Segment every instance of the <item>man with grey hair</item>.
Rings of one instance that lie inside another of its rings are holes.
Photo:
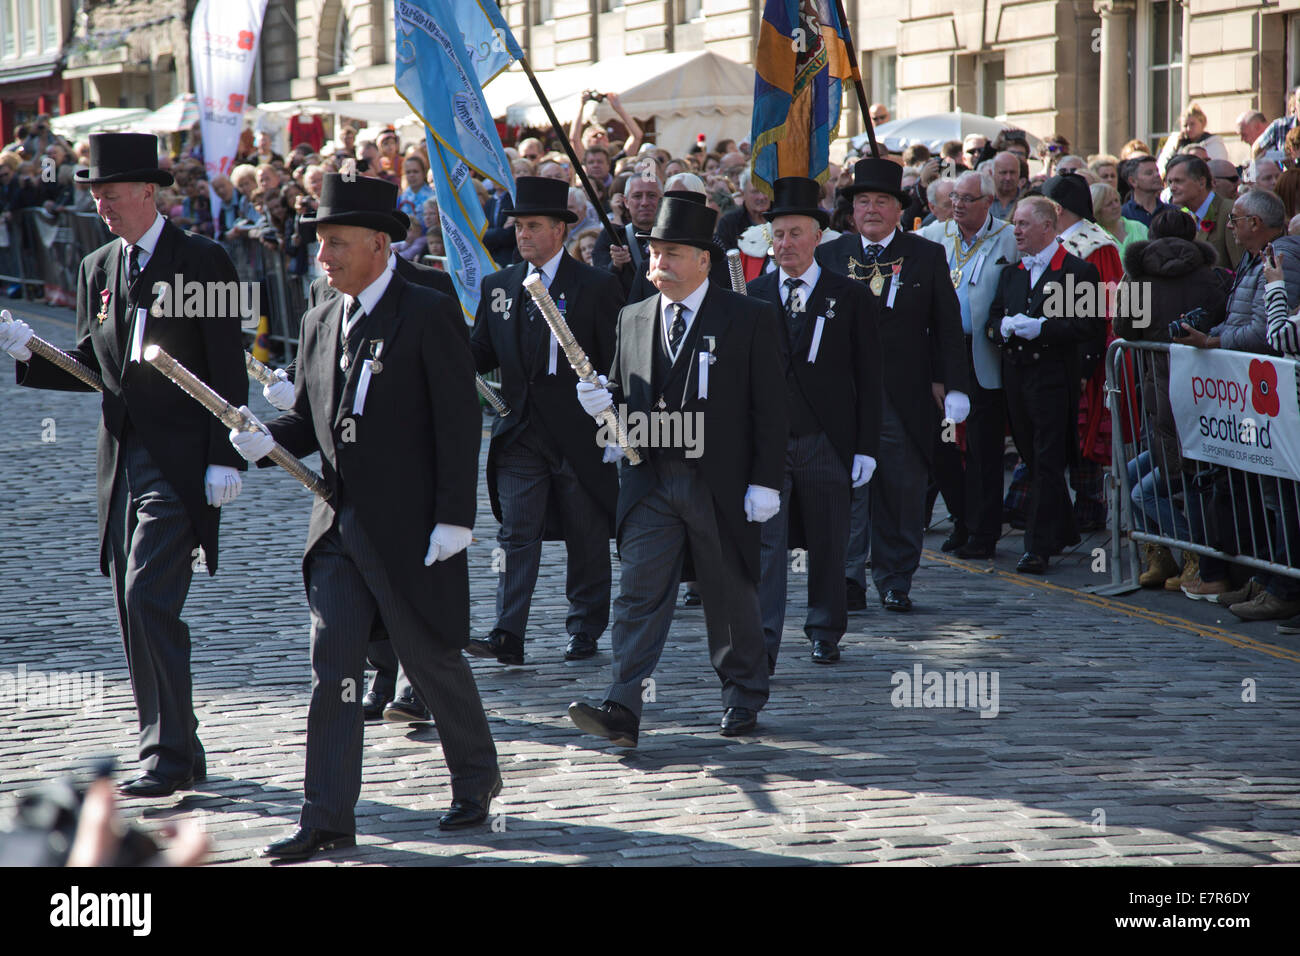
[[[1237,117],[1235,125],[1241,139],[1251,148],[1258,138],[1263,134],[1267,127],[1267,120],[1264,114],[1257,110],[1246,110]]]
[[[1280,161],[1271,155],[1258,158],[1251,164],[1250,173],[1250,180],[1256,188],[1271,191],[1275,190],[1277,181],[1281,174],[1282,168]]]
[[[739,185],[741,193],[741,204],[734,210],[722,216],[717,223],[714,239],[725,251],[737,247],[740,235],[752,226],[766,224],[763,214],[770,208],[770,197],[754,186],[751,170],[747,169],[739,177]]]
[[[944,226],[952,218],[953,209],[950,197],[953,192],[955,180],[950,177],[942,177],[931,182],[925,189],[930,212],[919,234],[935,242],[942,233]]]
[[[620,244],[613,243],[607,229],[602,232],[593,249],[592,262],[595,267],[613,272],[619,279],[625,295],[630,292],[638,275],[645,273],[648,265],[649,251],[648,243],[637,235],[648,233],[653,225],[663,193],[663,187],[651,162],[637,169],[625,182],[624,199],[630,221],[624,228]]]
[[[965,467],[953,433],[940,426],[936,438],[929,503],[941,492],[954,520],[954,530],[941,549],[966,558],[991,558],[1001,529],[1002,473],[1002,448],[1005,429],[1005,399],[1003,394],[1000,356],[985,331],[1000,272],[1018,259],[1012,227],[989,212],[997,191],[991,175],[969,171],[953,180],[951,222],[937,224],[936,235],[922,234],[943,245],[960,308],[969,378],[971,407],[966,423],[966,454]]]
[[[992,161],[992,172],[995,188],[995,194],[989,210],[992,216],[1008,222],[1026,180],[1022,166],[1025,162],[1015,151],[1003,150]]]

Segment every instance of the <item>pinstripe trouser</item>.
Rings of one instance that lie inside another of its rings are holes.
[[[497,541],[505,554],[505,565],[497,586],[497,628],[523,639],[540,564],[549,498],[554,493],[563,519],[567,558],[566,595],[570,604],[565,626],[569,635],[584,633],[594,640],[604,632],[609,622],[612,573],[608,533],[608,515],[581,484],[572,465],[527,433],[499,452],[496,464],[502,522]]]
[[[720,529],[715,514],[712,494],[696,464],[660,459],[637,466],[655,468],[659,478],[657,485],[628,512],[620,530],[621,575],[619,596],[615,600],[612,632],[612,683],[604,698],[630,708],[639,718],[643,708],[643,684],[654,672],[668,635],[686,550],[689,546],[697,572],[697,584],[702,600],[711,662],[722,683],[723,706],[760,710],[768,699],[768,676],[756,584],[746,572],[742,557]]]
[[[354,810],[361,788],[363,725],[361,702],[364,658],[376,613],[380,616],[416,690],[432,712],[450,774],[453,799],[481,800],[498,776],[496,751],[472,672],[459,649],[436,642],[412,605],[393,589],[378,554],[351,506],[343,503],[335,525],[309,553],[307,568],[308,596],[312,622],[311,654],[313,681],[307,728],[305,799],[300,818],[301,826],[350,833],[355,831]],[[464,553],[448,560],[466,561]]]
[[[921,451],[908,433],[891,400],[886,395],[883,404],[878,460],[880,464],[869,485],[871,553],[873,583],[882,598],[889,589],[909,593],[913,575],[919,566],[923,543],[925,519],[925,497],[929,470]]]
[[[780,513],[761,526],[762,553],[760,597],[767,655],[773,662],[777,659],[783,631],[787,600],[787,545],[792,494],[797,494],[806,537],[808,612],[804,630],[809,640],[839,641],[847,627],[847,594],[841,574],[848,542],[851,482],[849,473],[824,431],[788,439]]]

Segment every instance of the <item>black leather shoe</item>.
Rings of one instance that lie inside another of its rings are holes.
[[[454,800],[449,809],[439,820],[439,828],[445,830],[462,829],[480,824],[488,818],[491,800],[500,794],[502,787],[502,779],[498,776],[486,796],[475,800]]]
[[[637,747],[639,728],[639,719],[629,709],[611,701],[605,701],[599,709],[582,702],[574,702],[569,706],[568,713],[574,724],[583,732],[608,739],[616,746],[630,748]]]
[[[862,585],[851,579],[846,579],[846,587],[847,611],[858,611],[865,610],[867,606],[866,597],[866,592]]]
[[[363,716],[365,720],[378,720],[383,718],[385,709],[386,703],[382,696],[373,691],[369,691],[364,696],[362,702]]]
[[[258,856],[283,861],[301,861],[309,858],[319,851],[356,846],[355,834],[336,832],[313,828],[301,827],[293,835],[264,847],[258,851]]]
[[[406,723],[430,723],[433,719],[429,711],[416,696],[399,697],[390,702],[384,707],[382,714],[384,721]]]
[[[956,552],[957,557],[964,559],[989,559],[995,556],[995,543],[975,537],[970,537],[966,544],[958,548]]]
[[[493,658],[504,664],[521,666],[524,662],[524,644],[523,639],[499,629],[494,629],[486,639],[471,639],[465,650],[478,657]]]
[[[168,796],[179,790],[187,790],[192,788],[195,781],[193,777],[177,780],[170,780],[159,776],[151,772],[143,772],[132,780],[119,785],[118,792],[125,796],[140,797],[155,797]]]
[[[683,608],[696,608],[702,606],[702,598],[698,591],[688,589],[685,593],[683,599]]]
[[[720,733],[724,736],[733,737],[751,733],[757,728],[757,712],[743,707],[729,707],[725,712],[720,725]]]
[[[840,652],[836,643],[823,640],[812,641],[811,660],[816,663],[827,664],[836,662],[840,660]]]
[[[950,553],[957,551],[965,545],[969,539],[969,532],[963,527],[958,524],[941,546],[941,551],[945,553]]]
[[[1048,560],[1043,556],[1027,552],[1019,559],[1016,568],[1017,573],[1036,574],[1041,575],[1046,573],[1048,569]]]
[[[905,613],[910,611],[913,605],[908,595],[904,592],[890,588],[886,593],[882,599],[882,604],[885,610]]]
[[[564,657],[569,661],[589,659],[597,653],[597,641],[584,633],[580,632],[571,636],[567,644]]]

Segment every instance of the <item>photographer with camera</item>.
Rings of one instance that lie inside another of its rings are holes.
[[[608,150],[611,165],[626,156],[636,156],[643,141],[644,135],[642,128],[622,105],[619,96],[612,92],[601,93],[593,90],[585,90],[582,95],[581,102],[570,129],[570,140],[575,154],[581,157],[589,146],[598,145]],[[605,127],[595,121],[594,115],[584,129],[584,116],[588,102],[598,103],[606,101],[630,134],[620,148],[611,144]]]

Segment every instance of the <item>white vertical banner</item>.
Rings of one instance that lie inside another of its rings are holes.
[[[200,116],[203,151],[208,179],[230,173],[238,143],[246,97],[255,63],[267,0],[199,0],[191,25],[191,59]],[[220,210],[220,199],[210,187],[214,221]]]

